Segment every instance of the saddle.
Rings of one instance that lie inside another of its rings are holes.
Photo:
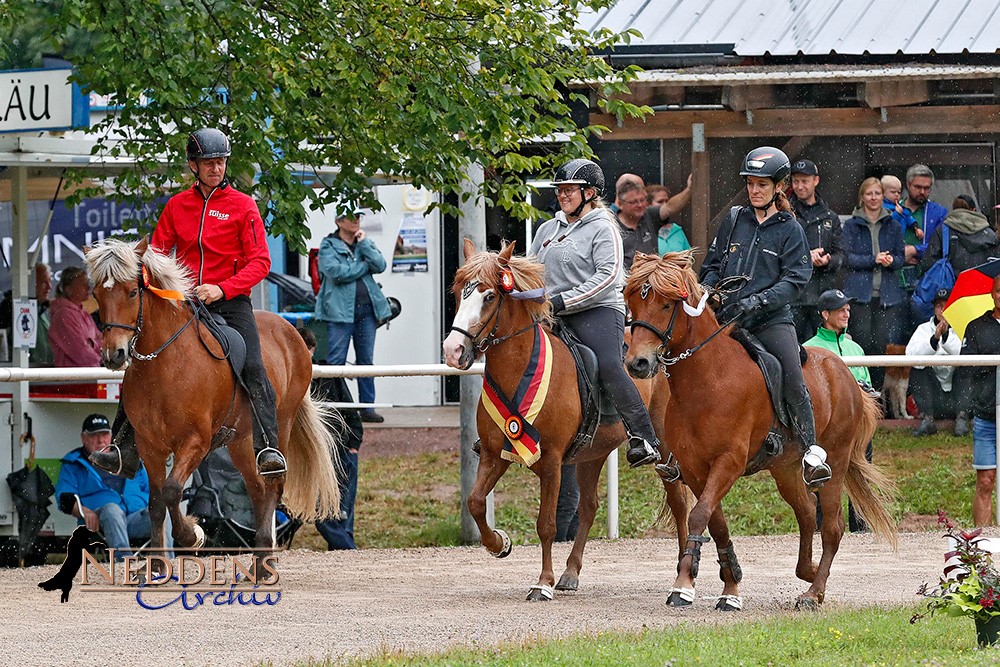
[[[593,443],[594,436],[599,425],[615,423],[620,419],[618,412],[610,398],[601,386],[598,376],[598,366],[596,354],[579,340],[570,328],[557,321],[551,331],[567,345],[575,363],[581,404],[582,416],[580,426],[564,457],[564,461],[570,461]]]
[[[777,358],[767,351],[756,337],[744,329],[735,327],[730,336],[741,344],[761,370],[771,401],[775,417],[774,422],[759,451],[748,463],[744,476],[753,474],[765,468],[769,460],[781,455],[786,438],[785,431],[780,427],[791,428],[791,422],[785,400],[781,366]],[[806,349],[799,345],[800,363],[805,363],[807,356]]]
[[[235,329],[229,326],[221,315],[210,312],[204,304],[199,301],[191,303],[199,325],[204,324],[206,328],[219,343],[222,350],[222,358],[228,360],[236,382],[249,394],[248,389],[242,379],[242,373],[246,360],[246,344],[241,334]],[[235,426],[231,427],[224,424],[213,436],[211,444],[212,450],[229,444],[235,436],[236,432]],[[209,350],[209,354],[215,357],[214,353]]]

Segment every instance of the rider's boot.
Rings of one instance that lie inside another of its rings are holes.
[[[287,464],[284,456],[277,448],[278,443],[276,410],[273,390],[268,384],[265,388],[263,383],[268,381],[265,374],[262,378],[244,377],[259,423],[255,425],[253,443],[258,473],[263,476],[280,475],[287,471]]]
[[[804,400],[796,404],[788,404],[792,425],[802,444],[804,452],[802,460],[803,479],[809,492],[818,491],[832,477],[832,470],[826,462],[827,454],[825,450],[816,443],[815,426],[811,401],[808,396]]]
[[[90,454],[89,459],[94,466],[106,472],[120,476],[127,479],[133,479],[141,467],[141,460],[136,447],[134,430],[125,413],[120,403],[113,425],[113,440],[108,449]]]
[[[661,459],[658,449],[659,442],[654,438],[652,443],[640,436],[632,435],[629,439],[629,448],[626,454],[627,461],[632,468],[657,462]]]

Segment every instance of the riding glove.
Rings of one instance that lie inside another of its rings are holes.
[[[550,298],[550,301],[553,314],[557,314],[565,309],[565,304],[562,295],[557,295]]]
[[[736,317],[743,317],[748,316],[762,309],[765,305],[761,297],[757,294],[753,294],[740,300],[736,305]]]

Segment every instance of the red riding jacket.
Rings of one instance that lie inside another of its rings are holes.
[[[168,253],[176,247],[176,256],[191,272],[198,284],[217,284],[228,299],[240,294],[249,295],[252,288],[263,280],[269,272],[271,264],[264,226],[256,204],[250,196],[235,190],[225,182],[206,199],[196,183],[193,187],[170,198],[161,214],[150,243],[158,250]]]

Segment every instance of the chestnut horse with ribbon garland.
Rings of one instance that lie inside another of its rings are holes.
[[[464,240],[465,263],[456,273],[453,288],[458,306],[453,328],[443,344],[446,363],[453,367],[466,369],[485,351],[487,375],[477,417],[478,432],[481,439],[477,477],[467,505],[479,529],[483,546],[497,558],[507,557],[513,547],[507,534],[486,522],[486,498],[514,460],[527,465],[539,478],[541,494],[536,529],[542,545],[542,570],[537,583],[529,588],[528,601],[552,600],[555,590],[577,590],[586,540],[597,510],[599,474],[608,455],[627,439],[622,423],[599,426],[591,445],[569,460],[564,459],[581,423],[582,411],[574,357],[564,343],[549,331],[550,309],[544,294],[543,265],[530,259],[513,256],[514,244],[507,244],[500,252],[477,252],[469,239]],[[556,530],[556,510],[563,463],[576,463],[580,490],[579,529],[563,574],[556,585],[552,562],[552,546]],[[668,504],[676,522],[681,549],[686,541],[687,492],[682,485],[664,483]]]
[[[135,430],[136,443],[150,480],[151,551],[155,553],[164,546],[163,524],[166,510],[170,510],[175,544],[180,547],[198,547],[204,540],[204,532],[191,517],[184,516],[179,508],[183,486],[226,427],[235,430],[228,445],[233,463],[243,476],[254,510],[257,548],[274,549],[274,508],[282,500],[289,513],[307,522],[337,513],[340,498],[335,471],[335,440],[324,422],[331,414],[310,397],[311,357],[299,333],[275,313],[255,312],[260,333],[264,365],[277,395],[278,447],[287,457],[288,473],[265,478],[258,475],[252,443],[253,421],[249,401],[237,382],[219,343],[202,327],[185,298],[194,286],[185,268],[174,259],[147,247],[147,239],[135,244],[109,237],[85,253],[103,325],[102,356],[105,366],[113,370],[127,368],[121,389],[124,408]],[[168,477],[165,462],[173,455],[173,463]]]
[[[718,548],[723,593],[715,607],[726,612],[742,608],[738,585],[742,575],[721,505],[723,498],[754,460],[776,421],[761,371],[739,342],[724,334],[712,311],[706,308],[703,291],[692,268],[694,255],[689,251],[659,257],[637,253],[624,294],[633,317],[631,342],[625,365],[634,378],[650,378],[661,370],[667,375],[672,397],[663,416],[665,440],[681,467],[683,478],[698,499],[688,518],[688,544],[678,564],[678,574],[668,600],[670,606],[692,605],[704,531],[707,527]],[[844,362],[828,349],[810,348],[802,370],[813,402],[818,442],[826,449],[833,476],[818,493],[823,514],[821,559],[818,565],[811,559],[816,520],[816,501],[801,479],[801,446],[788,441],[781,454],[760,464],[771,472],[781,497],[793,508],[801,536],[795,575],[813,585],[797,599],[797,607],[813,608],[822,603],[832,562],[844,532],[841,503],[844,487],[855,506],[878,535],[896,546],[896,528],[886,508],[893,498],[894,484],[864,458],[866,447],[874,432],[879,411],[875,398],[861,390]],[[794,436],[784,428],[786,441]]]

